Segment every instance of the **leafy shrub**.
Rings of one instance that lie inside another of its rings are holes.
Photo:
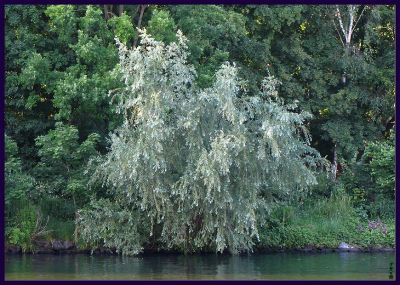
[[[114,29],[114,32],[115,36],[119,38],[119,40],[125,44],[127,44],[135,37],[136,33],[136,32],[133,26],[129,15],[128,15],[124,12],[122,15],[113,17],[112,18],[108,20],[108,24]]]
[[[36,138],[36,143],[40,160],[35,169],[35,173],[43,196],[51,196],[61,198],[69,198],[76,207],[87,202],[90,193],[87,188],[88,177],[83,173],[89,158],[93,155],[97,154],[96,146],[99,140],[99,135],[94,133],[89,135],[84,141],[80,143],[78,131],[76,127],[57,122],[55,129],[51,130],[45,135]]]
[[[5,199],[6,211],[10,208],[13,202],[19,200],[27,198],[31,190],[33,189],[35,182],[34,178],[27,174],[23,172],[20,158],[18,156],[18,147],[14,140],[9,137],[10,136],[5,135],[5,151],[6,155],[5,170]]]
[[[25,201],[12,205],[17,209],[14,209],[15,213],[12,223],[10,223],[6,229],[6,235],[7,241],[11,244],[21,246],[23,252],[29,251],[33,249],[32,237],[35,231],[36,219],[36,214],[35,209],[29,202]]]
[[[148,24],[148,31],[156,40],[161,41],[165,43],[169,43],[178,40],[175,33],[176,29],[176,26],[173,19],[168,11],[160,10],[154,10]]]
[[[387,139],[383,141],[373,142],[368,144],[365,150],[364,156],[364,160],[368,163],[368,167],[373,178],[376,186],[376,192],[382,194],[385,198],[390,199],[394,199],[395,181],[395,170],[394,168],[395,164],[394,159],[395,159],[394,136],[394,129],[392,129]]]
[[[345,169],[344,174],[340,179],[351,196],[355,207],[361,212],[366,212],[369,218],[379,218],[389,219],[394,217],[395,204],[394,200],[395,186],[394,141],[394,130],[391,130],[388,137],[385,140],[373,142],[367,144],[362,158],[358,161],[351,162]]]
[[[351,240],[353,243],[363,247],[393,247],[395,242],[395,224],[393,220],[388,220],[387,223],[383,223],[380,219],[375,221],[369,221],[366,223],[362,223],[357,226],[356,230],[353,231],[354,233]]]
[[[282,247],[291,249],[309,247],[307,246],[336,248],[340,242],[346,242],[363,247],[378,246],[394,246],[394,223],[389,221],[388,226],[381,221],[363,221],[360,217],[358,211],[353,207],[351,197],[345,193],[343,189],[339,185],[329,198],[319,199],[311,198],[303,205],[284,206],[280,209],[273,210],[265,226],[261,228],[259,246],[266,247],[277,248]],[[286,215],[289,217],[284,224],[282,221],[282,213],[288,212],[289,206],[291,215]]]
[[[325,173],[321,173],[317,175],[316,176],[317,180],[318,184],[317,184],[313,187],[311,192],[314,198],[316,196],[325,197],[330,197],[330,196],[334,190],[335,185],[332,181],[331,177],[330,177]]]

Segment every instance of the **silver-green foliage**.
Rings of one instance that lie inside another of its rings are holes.
[[[124,90],[117,94],[119,105],[118,111],[124,115],[124,122],[111,136],[111,148],[108,154],[101,158],[93,179],[102,182],[114,191],[114,200],[93,201],[91,208],[81,211],[78,221],[81,228],[81,237],[90,244],[101,242],[126,254],[137,254],[142,248],[143,240],[153,235],[153,229],[162,228],[157,237],[162,246],[190,251],[212,248],[220,252],[227,248],[230,252],[251,251],[258,234],[258,229],[274,200],[303,192],[316,182],[313,172],[323,161],[317,151],[309,146],[310,138],[304,124],[309,114],[295,111],[296,105],[284,105],[275,88],[279,81],[271,77],[265,78],[258,96],[250,96],[241,89],[236,66],[225,63],[216,74],[213,86],[206,89],[198,89],[194,82],[196,75],[194,68],[186,62],[187,50],[185,37],[178,31],[177,41],[167,45],[156,41],[142,30],[140,46],[130,50],[118,41],[120,66],[125,84]]]

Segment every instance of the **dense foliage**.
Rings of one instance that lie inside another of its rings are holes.
[[[250,249],[254,243],[265,246],[282,245],[284,240],[293,241],[290,246],[305,246],[301,240],[332,246],[341,240],[364,245],[390,245],[394,213],[394,114],[395,10],[393,5],[271,5],[184,5],[170,6],[148,5],[10,5],[5,7],[5,124],[5,206],[7,242],[31,251],[37,239],[77,239],[85,245],[117,247],[126,253],[136,253],[143,247],[162,247],[188,251],[229,248],[232,252]],[[318,158],[318,152],[332,163],[332,175],[311,173],[313,160]],[[388,226],[388,235],[367,226],[376,222]],[[309,221],[292,218],[289,226],[285,215],[294,212],[297,217],[311,217]],[[140,37],[137,28],[146,28],[149,36]],[[323,239],[328,231],[333,239]],[[333,209],[329,214],[318,209]],[[176,33],[180,29],[187,40]],[[335,213],[336,206],[344,210]],[[314,155],[303,155],[310,150]]]
[[[112,219],[109,215],[112,210],[105,206],[81,212],[80,224],[83,229],[83,238],[95,243],[103,227],[125,228],[127,222],[132,231],[139,226],[137,222],[149,224],[149,236],[153,236],[153,229],[158,223],[161,228],[160,240],[169,247],[175,246],[190,251],[210,246],[220,252],[227,248],[234,253],[252,249],[253,237],[258,238],[257,225],[261,223],[273,199],[297,195],[316,183],[312,170],[323,162],[317,151],[309,146],[310,138],[303,124],[310,114],[293,112],[297,105],[285,106],[275,90],[276,80],[271,77],[265,78],[258,96],[249,96],[240,91],[236,68],[228,64],[223,65],[216,75],[216,80],[210,88],[198,89],[194,83],[195,75],[193,67],[186,64],[186,39],[178,33],[177,42],[166,46],[143,33],[140,46],[130,51],[120,43],[120,63],[126,87],[117,95],[119,103],[118,110],[124,115],[124,123],[111,135],[111,147],[93,178],[103,179],[106,185],[113,189],[118,197],[113,208],[120,207],[124,218]],[[118,231],[103,238],[108,246],[115,247],[125,253],[136,253],[140,245],[134,237]]]

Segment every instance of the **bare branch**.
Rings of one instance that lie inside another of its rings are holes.
[[[366,6],[364,6],[360,14],[355,23],[353,27],[353,32],[356,27],[361,17],[365,10]]]
[[[346,35],[347,33],[344,27],[340,11],[339,6],[340,5],[336,5],[336,15],[334,15],[338,18],[339,24],[345,38],[346,38]]]
[[[346,44],[349,45],[351,41],[352,32],[353,32],[354,17],[355,9],[355,5],[348,5],[349,19],[349,25],[346,37]]]
[[[345,44],[340,33],[340,31],[339,31],[335,22],[333,18],[332,20],[333,24],[335,28],[335,29],[337,32],[339,36],[339,38],[343,46],[344,48],[345,46]]]

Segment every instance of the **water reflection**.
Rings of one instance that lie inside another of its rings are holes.
[[[343,253],[309,254],[281,253],[277,254],[267,254],[236,256],[220,255],[151,255],[135,257],[75,255],[6,255],[6,279],[343,279],[388,279],[389,266],[390,262],[394,262],[394,253]]]

